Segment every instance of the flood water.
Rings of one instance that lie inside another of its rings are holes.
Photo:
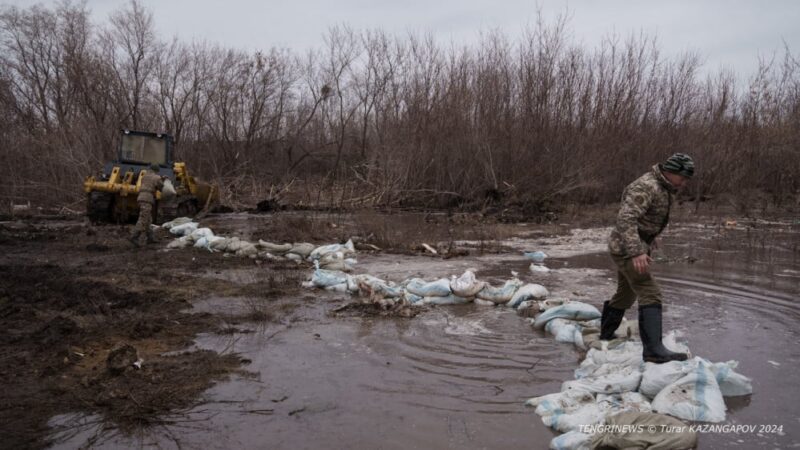
[[[94,443],[99,447],[140,446],[216,448],[504,448],[546,448],[555,433],[541,423],[540,417],[523,405],[527,398],[559,391],[562,382],[571,379],[582,355],[570,344],[561,344],[533,328],[511,308],[468,305],[434,307],[411,319],[332,317],[327,312],[343,303],[344,295],[314,290],[286,322],[259,328],[253,333],[228,336],[206,335],[197,339],[196,347],[238,352],[253,362],[245,367],[255,376],[235,376],[207,391],[205,403],[175,419],[175,423],[144,436],[107,436]],[[783,426],[780,433],[701,434],[699,449],[800,447],[800,408],[796,374],[800,371],[800,349],[797,345],[800,322],[800,226],[795,222],[755,223],[731,229],[686,225],[672,227],[663,240],[661,258],[653,270],[665,293],[665,329],[683,329],[693,354],[715,361],[738,360],[738,372],[753,378],[753,395],[727,399],[727,424]],[[465,268],[475,268],[479,278],[497,284],[517,272],[523,281],[543,283],[554,297],[566,297],[600,306],[613,293],[616,283],[610,258],[602,251],[608,229],[578,230],[566,238],[531,237],[522,232],[518,238],[505,241],[510,252],[445,260],[421,256],[360,255],[357,271],[396,281],[412,276],[431,278],[461,274]],[[549,273],[531,273],[521,251],[539,249],[549,252]],[[88,428],[56,446],[61,449],[82,446],[96,430]],[[226,308],[237,299],[202,299],[205,308]],[[635,309],[627,315],[635,320]]]

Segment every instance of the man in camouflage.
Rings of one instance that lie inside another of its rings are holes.
[[[163,181],[162,177],[158,175],[160,168],[158,164],[154,163],[150,166],[150,171],[145,173],[141,181],[139,194],[137,198],[137,202],[139,207],[139,213],[138,220],[133,230],[130,240],[134,245],[138,247],[141,234],[144,232],[147,237],[147,243],[154,243],[155,241],[151,227],[153,210],[155,206],[156,191],[163,189]]]
[[[653,166],[652,170],[631,183],[624,190],[616,223],[609,240],[609,251],[616,265],[618,278],[617,290],[611,300],[604,303],[601,320],[601,340],[612,340],[626,310],[638,299],[639,330],[643,345],[643,357],[645,361],[660,363],[676,360],[686,360],[687,354],[670,352],[662,345],[662,296],[659,286],[650,274],[651,251],[656,245],[656,238],[668,224],[670,211],[676,192],[685,186],[694,173],[694,164],[692,158],[682,153],[675,153],[664,163]]]

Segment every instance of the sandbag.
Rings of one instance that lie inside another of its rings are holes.
[[[548,415],[542,417],[542,421],[545,425],[561,432],[578,431],[581,426],[593,425],[602,422],[605,416],[605,411],[598,405],[594,403],[589,403],[569,413]]]
[[[347,284],[347,274],[340,271],[334,271],[317,268],[313,273],[311,281],[314,286],[323,288],[340,284]]]
[[[241,241],[239,242],[242,243],[235,253],[238,256],[254,256],[258,254],[258,249],[255,244],[249,242]]]
[[[549,273],[550,269],[547,267],[541,264],[536,263],[532,263],[529,268],[530,272],[541,273]]]
[[[334,244],[322,246],[315,248],[309,255],[308,260],[317,260],[327,254],[337,252],[341,252],[346,255],[355,253],[355,249],[352,240],[348,240],[346,244]]]
[[[162,223],[162,227],[166,229],[170,229],[176,226],[192,222],[192,219],[187,217],[180,217],[168,222]]]
[[[583,349],[582,331],[584,327],[580,322],[572,320],[557,318],[548,322],[545,327],[546,332],[552,334],[557,342],[571,343]]]
[[[264,241],[259,239],[257,246],[262,249],[274,254],[283,254],[291,250],[292,244],[288,243],[282,244],[277,244]]]
[[[493,287],[487,283],[476,295],[477,298],[483,300],[490,301],[494,303],[508,303],[514,295],[517,290],[523,285],[523,282],[515,278],[505,282],[503,286],[499,287]]]
[[[602,433],[594,434],[591,438],[590,448],[605,448],[663,450],[684,449],[696,448],[697,444],[697,433],[690,430],[688,426],[679,420],[662,414],[635,412],[623,412],[607,416],[605,422],[608,427],[604,427]]]
[[[696,369],[697,363],[696,359],[687,361],[671,361],[663,364],[645,363],[645,368],[643,374],[642,382],[639,390],[643,394],[653,399],[663,388],[685,376],[689,373]]]
[[[709,422],[721,422],[725,420],[726,407],[714,374],[710,369],[709,365],[705,361],[700,360],[694,370],[683,377],[663,388],[655,397],[651,403],[654,411],[686,420]]]
[[[376,295],[385,298],[397,298],[403,296],[403,288],[387,282],[379,278],[366,274],[353,276],[362,295]],[[422,300],[420,296],[418,300]]]
[[[352,258],[343,259],[329,260],[323,263],[321,261],[320,266],[321,268],[329,270],[337,270],[345,272],[352,272],[354,269],[354,265],[358,262]]]
[[[288,253],[292,253],[300,256],[304,259],[308,257],[315,248],[314,244],[306,243],[293,243],[291,248],[289,249]]]
[[[600,317],[600,312],[593,306],[582,302],[572,301],[559,306],[548,309],[537,317],[534,322],[534,327],[542,329],[548,321],[557,318],[562,318],[578,320],[591,320]]]
[[[544,286],[537,284],[526,284],[518,289],[506,305],[514,308],[518,307],[521,302],[532,299],[535,300],[542,300],[550,294]]]
[[[163,180],[163,186],[161,190],[162,198],[166,200],[170,199],[176,196],[176,191],[172,182],[169,178]]]
[[[591,441],[592,435],[578,431],[570,431],[568,432],[557,436],[551,440],[549,448],[555,450],[592,450]]]
[[[406,282],[405,289],[410,292],[421,297],[431,297],[438,296],[443,297],[451,294],[450,283],[448,279],[444,278],[431,282],[426,281],[418,278],[412,278]]]
[[[634,367],[626,366],[618,369],[613,372],[598,376],[581,378],[576,380],[571,380],[567,381],[562,384],[562,391],[571,390],[608,394],[613,393],[619,393],[627,391],[635,391],[638,387],[642,377],[642,373]]]
[[[222,252],[227,251],[229,243],[236,242],[240,239],[236,237],[230,238],[225,238],[217,236],[217,237],[221,238],[213,241],[209,244],[210,249],[214,251],[218,251]]]
[[[711,364],[710,368],[715,377],[721,392],[723,396],[739,396],[752,394],[752,383],[751,379],[741,374],[737,373],[734,369],[738,366],[738,361],[730,361]]]
[[[453,294],[460,297],[475,297],[479,291],[483,289],[486,283],[482,281],[478,281],[472,271],[466,270],[460,277],[451,279],[450,288]]]
[[[182,224],[173,226],[170,228],[170,232],[175,235],[183,236],[188,235],[195,231],[197,229],[199,224],[195,222],[188,222]]]
[[[535,407],[536,414],[543,416],[558,414],[562,414],[576,410],[586,404],[594,403],[595,399],[593,394],[585,391],[569,390],[545,395],[528,399],[525,403],[526,406]]]
[[[209,228],[205,227],[203,228],[198,228],[193,231],[189,234],[190,239],[194,242],[196,242],[200,239],[204,237],[209,237],[214,236],[213,231]]]
[[[194,244],[194,248],[203,248],[209,251],[215,251],[211,248],[211,244],[215,242],[220,240],[224,240],[225,238],[218,236],[204,236],[197,240]]]

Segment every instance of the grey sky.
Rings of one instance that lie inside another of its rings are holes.
[[[441,42],[471,43],[477,41],[481,31],[500,29],[510,37],[518,36],[527,25],[535,23],[537,8],[541,8],[546,21],[568,10],[570,18],[569,29],[576,40],[589,47],[595,47],[603,37],[613,32],[624,37],[632,33],[656,34],[664,55],[672,55],[688,50],[695,50],[705,60],[704,71],[714,72],[721,67],[728,67],[747,77],[756,68],[759,56],[768,57],[781,50],[785,41],[796,55],[800,54],[800,0],[736,0],[721,1],[677,0],[643,1],[623,0],[574,0],[569,2],[556,0],[443,0],[340,0],[336,1],[312,0],[269,1],[237,0],[142,0],[155,15],[157,28],[164,38],[174,35],[186,40],[199,39],[244,49],[265,49],[273,46],[286,47],[301,51],[322,44],[322,35],[328,27],[345,23],[356,29],[381,28],[393,34],[402,34],[408,31],[430,32]],[[96,20],[104,20],[110,12],[126,4],[128,0],[89,0],[88,4]],[[52,5],[54,1],[13,0],[3,2],[25,7],[37,3]]]

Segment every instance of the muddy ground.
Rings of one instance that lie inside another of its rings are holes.
[[[79,217],[47,219],[27,218],[0,222],[0,361],[2,445],[10,448],[153,445],[164,447],[385,447],[545,447],[552,435],[523,403],[526,397],[554,392],[576,366],[580,354],[536,332],[509,309],[466,306],[431,308],[402,315],[356,304],[345,295],[301,289],[299,284],[311,273],[308,266],[229,257],[194,249],[166,251],[167,236],[158,244],[137,249],[125,240],[129,228],[113,225],[93,226]],[[701,448],[759,445],[786,447],[798,444],[798,390],[779,375],[800,369],[800,353],[780,342],[797,342],[800,272],[800,224],[793,218],[768,221],[729,215],[699,217],[683,210],[665,237],[659,271],[668,292],[667,320],[687,331],[693,350],[712,360],[742,359],[741,371],[754,379],[756,395],[729,401],[732,422],[777,421],[787,425],[781,436],[701,436]],[[325,244],[356,236],[360,247],[358,271],[398,281],[410,276],[448,276],[473,267],[482,279],[497,283],[517,272],[523,280],[541,282],[555,295],[599,304],[611,294],[613,274],[603,252],[609,211],[573,214],[548,224],[513,224],[470,214],[420,213],[406,214],[289,212],[263,215],[242,213],[212,215],[202,222],[219,234],[276,242],[301,241]],[[521,250],[547,249],[551,273],[530,273]],[[424,252],[422,242],[438,248],[438,257]]]

